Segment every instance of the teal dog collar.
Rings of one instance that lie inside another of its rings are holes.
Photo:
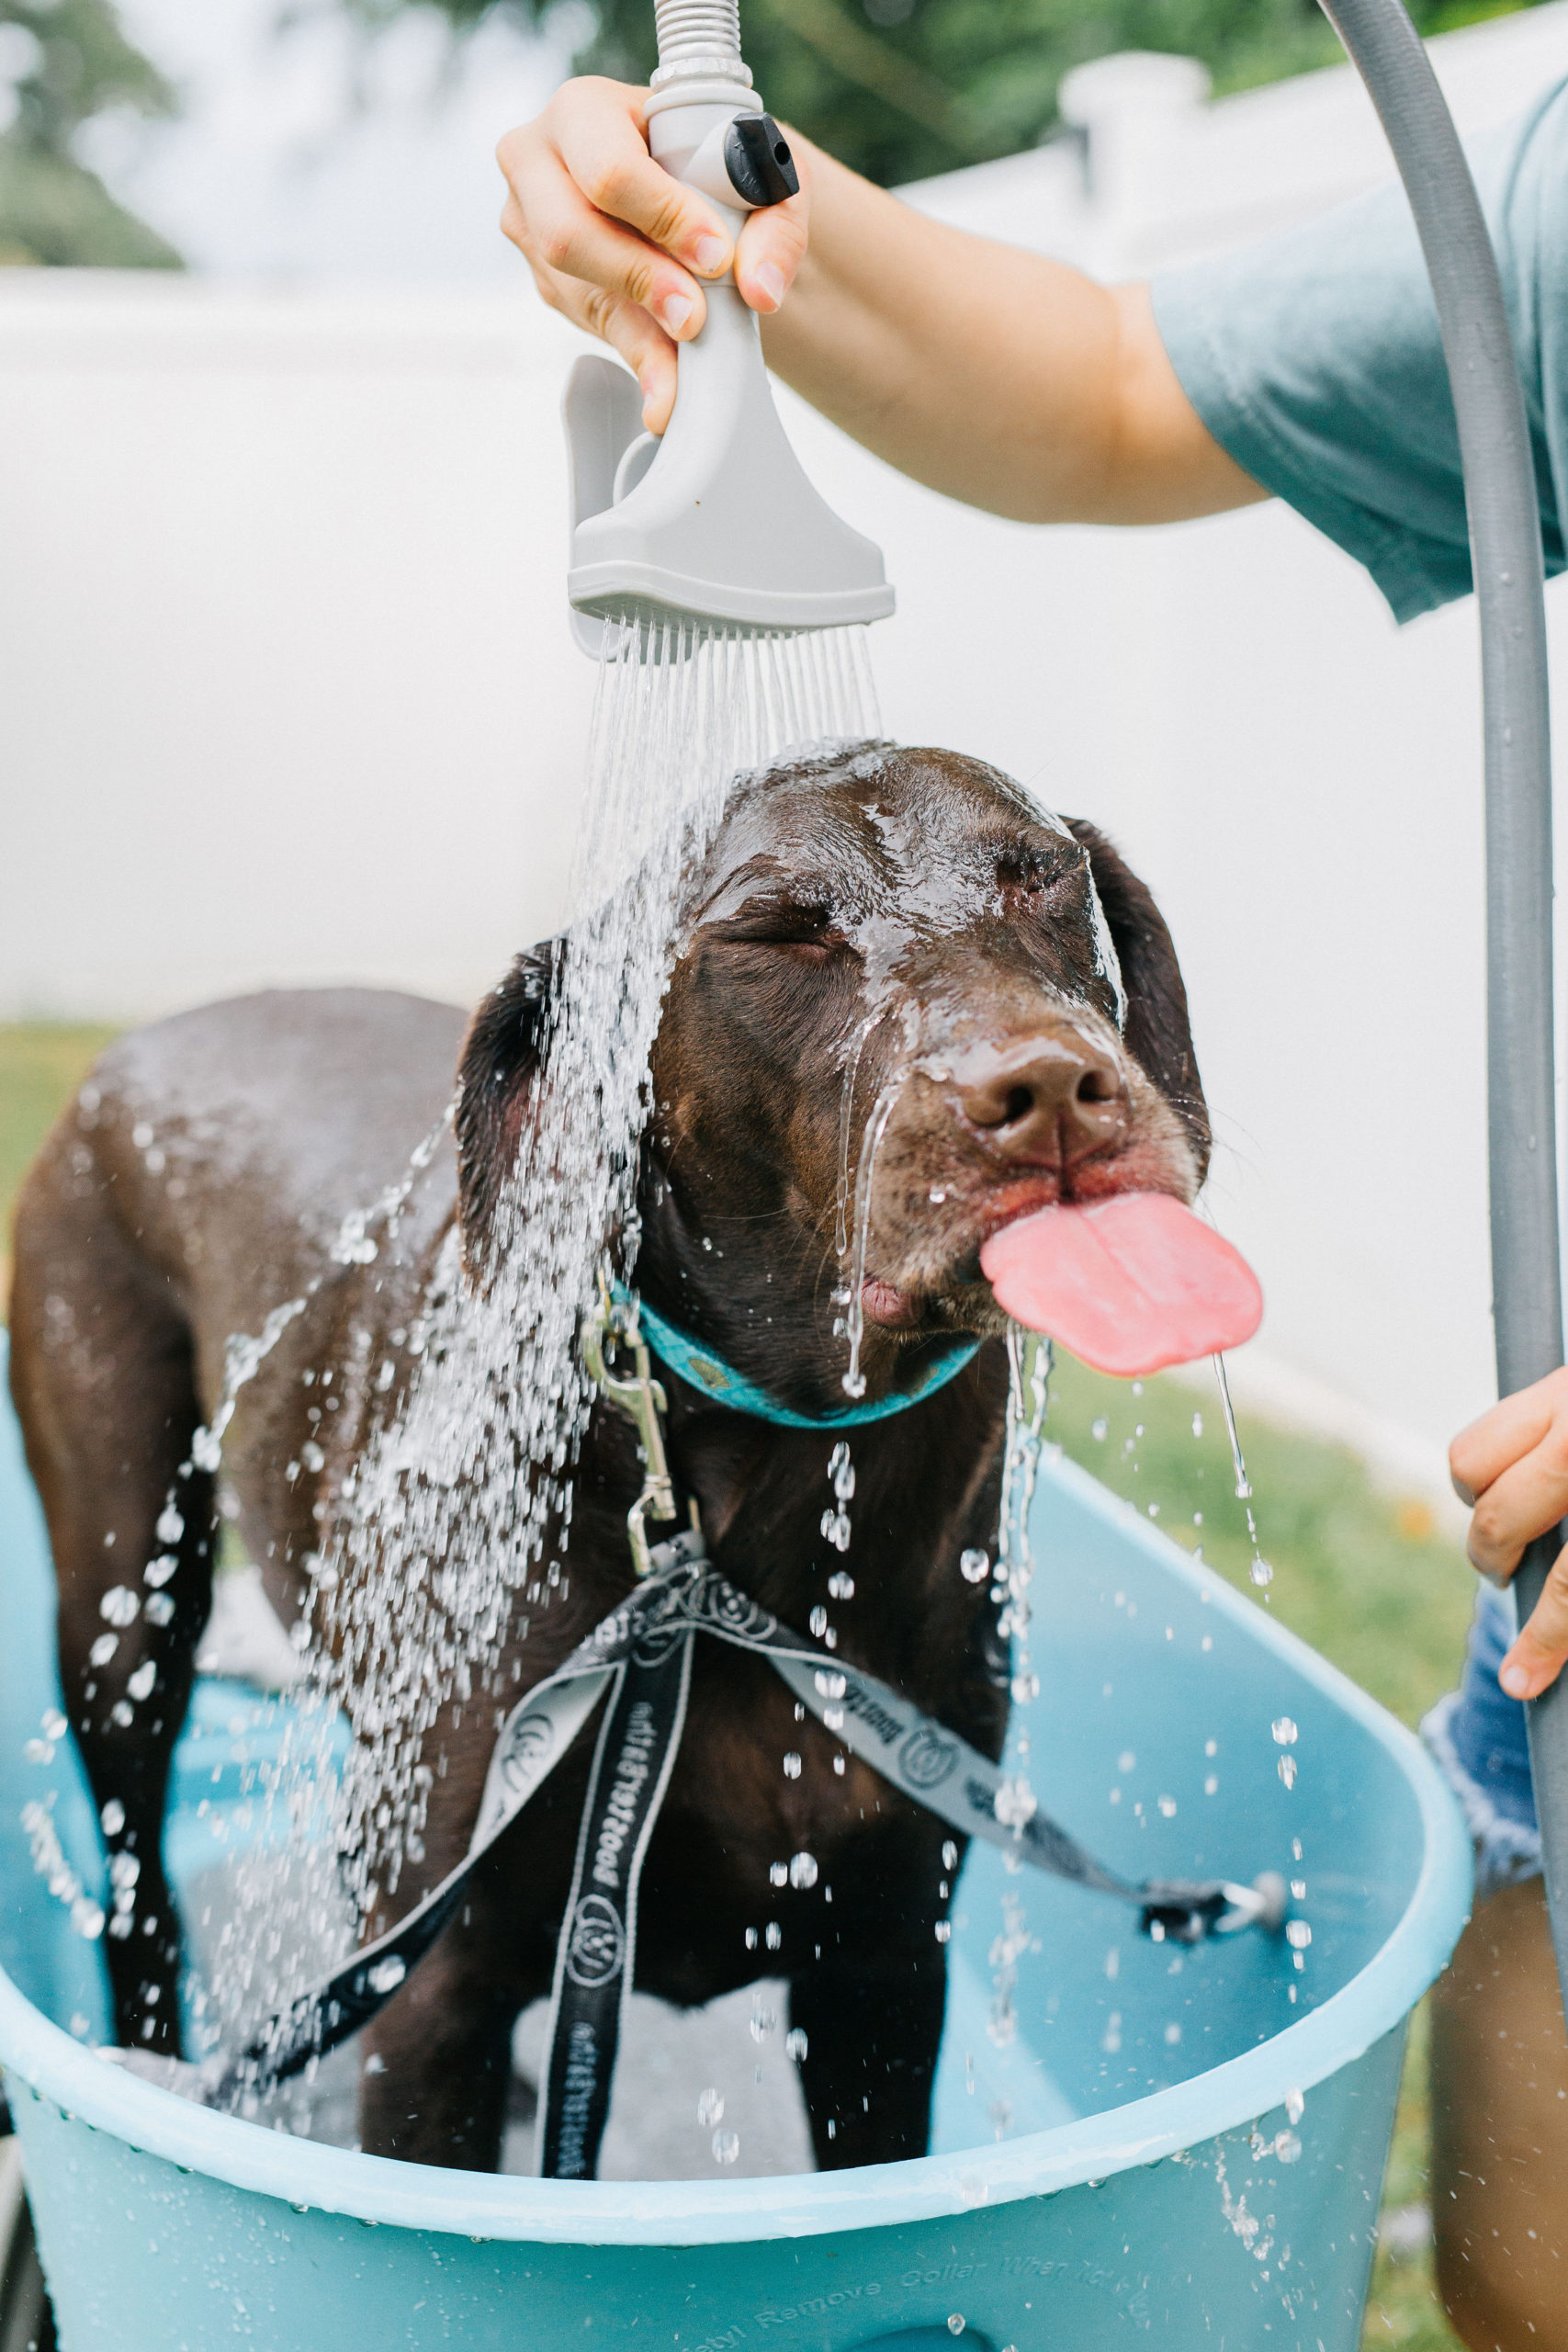
[[[637,1306],[640,1331],[652,1354],[690,1385],[727,1407],[776,1425],[800,1429],[829,1430],[870,1423],[891,1417],[927,1398],[952,1380],[977,1354],[980,1341],[957,1341],[929,1365],[913,1386],[904,1393],[818,1416],[802,1414],[786,1408],[640,1299]],[[615,1283],[613,1290],[617,1306],[630,1306],[634,1295],[623,1283]]]

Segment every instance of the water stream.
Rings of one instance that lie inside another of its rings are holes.
[[[433,1777],[424,1750],[438,1713],[451,1703],[504,1716],[498,1662],[508,1637],[570,1591],[571,1477],[592,1397],[575,1342],[603,1257],[626,1273],[636,1261],[637,1151],[649,1111],[649,1063],[687,882],[716,836],[731,779],[785,752],[879,732],[863,628],[787,638],[685,625],[608,628],[598,678],[567,931],[554,945],[541,1057],[522,1120],[520,1157],[499,1193],[487,1262],[476,1280],[452,1234],[408,1342],[415,1371],[395,1419],[365,1412],[370,1433],[355,1472],[338,1493],[312,1564],[312,1646],[295,1739],[268,1796],[274,1820],[316,1820],[329,1772],[330,1725],[340,1710],[355,1736],[336,1799],[338,1844],[355,1910],[367,1916],[420,1859]],[[275,1871],[259,1871],[237,1932],[217,2005],[225,2041],[294,1992]],[[338,1375],[362,1410],[374,1368],[357,1360]],[[375,1252],[372,1211],[348,1237],[356,1256]]]

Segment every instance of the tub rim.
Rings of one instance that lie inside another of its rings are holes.
[[[134,2151],[299,2209],[424,2233],[558,2245],[691,2245],[820,2235],[943,2219],[1100,2181],[1201,2143],[1281,2107],[1290,2090],[1305,2093],[1358,2059],[1404,2018],[1443,1965],[1469,1913],[1472,1852],[1455,1801],[1418,1740],[1339,1670],[1159,1531],[1135,1519],[1087,1473],[1061,1457],[1042,1462],[1041,1474],[1135,1542],[1158,1566],[1292,1668],[1373,1736],[1401,1768],[1418,1802],[1424,1841],[1421,1867],[1402,1914],[1372,1958],[1319,2007],[1253,2048],[1143,2098],[1000,2144],[842,2171],[728,2181],[567,2182],[437,2168],[328,2147],[200,2108],[107,2063],[37,2010],[0,1969],[0,2065],[71,2120],[119,2139]]]

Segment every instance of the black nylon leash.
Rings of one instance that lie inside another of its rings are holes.
[[[583,1809],[572,1884],[558,1948],[545,2078],[541,2085],[537,2134],[541,2175],[547,2177],[592,2178],[607,2116],[615,2062],[633,1981],[637,1898],[642,1865],[676,1755],[686,1713],[694,1645],[689,1633],[661,1639],[656,1632],[637,1644],[629,1663],[618,1668],[595,1753]]]

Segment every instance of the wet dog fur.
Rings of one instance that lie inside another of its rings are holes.
[[[960,1554],[994,1545],[1007,1379],[1000,1316],[978,1265],[986,1236],[1028,1208],[1143,1188],[1191,1198],[1205,1170],[1209,1135],[1176,954],[1149,893],[1091,825],[1059,825],[997,772],[947,752],[879,747],[777,771],[736,791],[691,901],[656,1044],[637,1280],[647,1299],[791,1408],[822,1415],[843,1404],[845,1267],[835,1247],[845,1075],[856,1045],[850,1179],[871,1107],[886,1114],[868,1187],[863,1366],[872,1398],[907,1385],[954,1334],[987,1342],[950,1385],[897,1416],[853,1430],[852,1545],[843,1560],[821,1534],[833,1436],[748,1419],[666,1374],[671,1457],[682,1511],[694,1498],[720,1571],[798,1631],[841,1566],[855,1589],[831,1611],[843,1658],[876,1673],[992,1757],[1005,1736],[1008,1661],[988,1589],[959,1575]],[[62,1688],[111,1849],[140,1867],[130,1933],[105,1942],[121,2042],[175,2053],[180,1928],[159,1855],[169,1767],[209,1604],[218,1492],[190,1448],[221,1392],[227,1342],[316,1286],[241,1396],[223,1456],[246,1544],[286,1623],[305,1606],[307,1566],[372,1427],[406,1392],[421,1303],[454,1219],[474,1277],[483,1279],[494,1211],[536,1087],[550,952],[522,957],[474,1017],[387,991],[265,994],[173,1018],[113,1045],[55,1129],[26,1182],[17,1225],[11,1379],[58,1568]],[[818,2165],[836,2167],[922,2154],[944,2000],[945,1828],[845,1752],[756,1657],[699,1643],[686,1731],[645,1871],[636,1959],[639,1988],[690,2007],[765,1974],[786,1976]],[[550,1985],[593,1726],[479,1872],[468,1906],[365,2034],[361,2143],[376,2154],[486,2169],[499,2161],[515,2016]],[[624,1519],[640,1479],[629,1426],[596,1408],[577,1467],[568,1577],[502,1656],[503,1688],[541,1680],[631,1586]],[[426,1743],[434,1779],[423,1853],[367,1925],[378,1933],[460,1859],[479,1804],[495,1716],[450,1703]],[[407,1200],[396,1246],[367,1265],[333,1260],[342,1218],[395,1184],[449,1097],[458,1068],[457,1122]],[[819,1863],[815,1887],[773,1887],[769,1864],[807,1849]],[[143,1604],[96,1665],[115,1587]],[[354,1363],[396,1367],[387,1389],[353,1375]],[[173,1487],[181,1527],[157,1529]]]

